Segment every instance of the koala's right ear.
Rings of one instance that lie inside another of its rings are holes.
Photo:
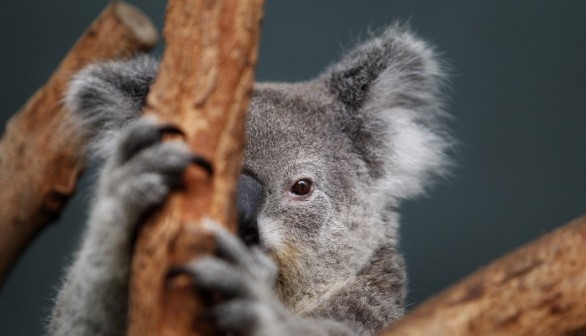
[[[92,157],[100,159],[112,151],[112,140],[116,138],[117,133],[129,122],[138,118],[144,105],[150,86],[154,80],[158,69],[158,63],[153,59],[147,56],[140,56],[130,60],[99,63],[91,65],[74,75],[66,92],[65,103],[72,114],[73,121],[80,126],[91,140],[89,149]]]

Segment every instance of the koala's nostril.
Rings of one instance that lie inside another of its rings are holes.
[[[260,244],[259,232],[257,218],[262,204],[263,190],[262,184],[256,179],[248,175],[241,174],[238,185],[237,205],[238,215],[238,232],[239,236],[247,246]]]

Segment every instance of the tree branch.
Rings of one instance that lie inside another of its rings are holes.
[[[63,94],[71,75],[89,63],[105,59],[127,57],[139,51],[146,51],[153,47],[157,39],[157,34],[152,23],[139,11],[130,5],[120,2],[114,2],[108,6],[77,42],[45,85],[37,91],[15,116],[8,123],[4,134],[0,142],[0,184],[3,188],[0,197],[0,288],[12,266],[29,243],[48,223],[57,219],[61,210],[74,192],[77,179],[84,166],[83,150],[84,140],[78,130],[66,122],[68,113],[63,106]]]
[[[380,335],[422,336],[523,335],[586,335],[586,215],[561,228],[513,252],[481,269],[445,291],[422,304],[404,319]]]
[[[213,252],[214,239],[201,228],[202,219],[210,218],[234,232],[236,228],[235,200],[236,184],[239,175],[244,138],[245,114],[252,89],[254,69],[256,64],[263,0],[170,0],[167,9],[165,31],[166,47],[158,76],[147,98],[146,114],[155,114],[160,120],[181,126],[187,133],[186,140],[194,152],[209,159],[215,171],[210,178],[202,168],[190,167],[185,174],[186,187],[184,191],[172,195],[162,210],[144,226],[136,246],[132,272],[129,335],[196,335],[209,334],[210,328],[197,320],[201,305],[187,279],[179,277],[167,282],[166,275],[170,268],[187,262],[195,257]]]

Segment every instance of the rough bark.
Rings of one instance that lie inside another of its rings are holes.
[[[58,218],[60,212],[74,192],[77,179],[84,166],[83,150],[84,140],[78,130],[66,122],[68,113],[62,104],[63,94],[71,75],[92,61],[116,58],[127,57],[139,51],[146,51],[154,46],[157,39],[157,33],[150,21],[137,9],[125,3],[115,2],[108,6],[77,42],[45,85],[39,89],[21,109],[7,124],[4,135],[0,141],[0,184],[2,188],[0,197],[0,288],[12,266],[31,240],[50,222]]]
[[[170,268],[185,263],[195,257],[213,252],[214,239],[201,228],[202,219],[209,218],[234,232],[236,228],[235,217],[235,194],[245,136],[244,130],[245,114],[252,89],[254,69],[256,64],[263,0],[169,0],[165,28],[166,49],[163,56],[159,74],[148,96],[145,114],[154,114],[163,122],[180,125],[187,134],[185,139],[194,152],[210,160],[215,171],[210,177],[198,166],[189,167],[185,175],[186,186],[184,190],[171,195],[163,209],[144,224],[136,245],[132,271],[129,322],[129,335],[197,335],[210,334],[209,326],[198,321],[201,304],[186,278],[178,277],[166,282],[166,275]]]
[[[559,335],[586,336],[586,215],[561,228],[497,260],[440,294],[423,303],[404,319],[380,335],[422,336],[521,335],[541,335],[546,336]]]

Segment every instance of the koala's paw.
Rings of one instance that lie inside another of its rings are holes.
[[[99,196],[110,204],[115,204],[119,211],[124,213],[129,220],[137,220],[148,210],[161,204],[172,189],[181,186],[183,181],[182,176],[186,168],[191,164],[199,165],[211,175],[212,168],[209,162],[199,156],[193,154],[185,143],[181,141],[162,141],[162,137],[167,134],[174,134],[183,135],[182,131],[174,125],[156,123],[155,119],[143,118],[132,125],[120,138],[113,154],[106,163],[100,180],[99,191]]]
[[[184,266],[170,272],[170,276],[181,274],[187,274],[192,277],[193,285],[203,298],[220,296],[226,300],[219,303],[207,302],[208,306],[204,317],[210,321],[219,331],[233,333],[237,335],[274,335],[283,334],[278,331],[289,321],[290,315],[276,298],[272,291],[276,278],[277,268],[273,261],[258,249],[245,246],[238,238],[214,224],[209,222],[205,225],[215,233],[216,239],[217,255],[213,257],[205,257],[199,258]]]

